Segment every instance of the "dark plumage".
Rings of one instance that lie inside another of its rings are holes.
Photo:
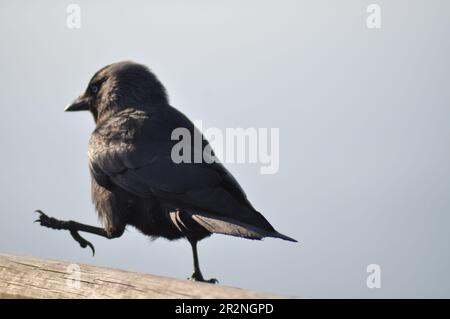
[[[187,238],[193,246],[195,270],[192,279],[204,281],[198,266],[196,242],[214,233],[219,233],[253,239],[272,237],[293,241],[295,240],[277,232],[265,218],[252,207],[241,187],[227,169],[221,163],[174,163],[171,158],[172,146],[178,142],[171,139],[172,130],[180,127],[187,128],[193,137],[196,129],[188,118],[169,104],[164,85],[144,66],[131,62],[121,62],[106,66],[93,76],[84,94],[79,97],[65,110],[70,111],[89,110],[94,116],[96,127],[89,140],[89,161],[92,183],[92,200],[104,226],[104,230],[91,231],[74,222],[66,227],[48,221],[52,219],[42,214],[39,221],[45,226],[60,229],[68,229],[78,235],[77,231],[86,231],[112,238],[120,236],[127,225],[132,225],[146,235],[154,237],[163,237],[170,240]],[[192,153],[200,151],[193,146]],[[203,140],[203,148],[208,142]]]

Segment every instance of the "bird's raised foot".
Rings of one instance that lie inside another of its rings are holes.
[[[42,226],[58,230],[64,229],[64,222],[48,216],[43,212],[40,210],[36,210],[35,213],[39,214],[39,218],[34,221],[36,224],[36,222],[40,224]]]
[[[216,284],[220,282],[218,280],[214,278],[208,279],[204,279],[201,273],[197,273],[195,272],[190,276],[192,277],[187,278],[188,280],[198,282],[203,282],[207,283]]]
[[[40,210],[37,210],[34,212],[39,214],[39,218],[34,221],[38,223],[42,226],[58,230],[69,230],[71,235],[75,241],[77,241],[82,248],[90,247],[92,251],[93,255],[95,255],[95,248],[92,243],[83,238],[78,232],[71,221],[62,221],[48,216]]]

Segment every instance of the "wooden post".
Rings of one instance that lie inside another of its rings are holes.
[[[212,284],[191,282],[191,281],[146,274],[137,273],[120,270],[66,262],[3,254],[0,254],[0,298],[284,298],[277,295],[255,292],[242,289]]]

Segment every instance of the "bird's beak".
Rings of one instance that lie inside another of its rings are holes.
[[[88,99],[81,95],[71,104],[66,107],[64,111],[78,111],[89,110],[89,103]]]

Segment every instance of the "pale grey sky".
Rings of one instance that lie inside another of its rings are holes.
[[[1,179],[0,184],[0,251],[87,263],[182,278],[191,274],[191,252],[187,242],[150,241],[131,227],[122,238],[110,241],[87,235],[98,249],[95,257],[79,247],[67,233],[44,229],[33,223],[35,209],[40,208],[52,216],[94,224],[98,223],[90,198],[86,143],[95,125],[89,113],[67,114],[62,109],[79,94],[97,69],[112,62],[129,59],[148,65],[166,86],[172,104],[190,117],[212,127],[280,127],[280,171],[274,175],[261,175],[258,166],[250,164],[226,165],[241,183],[255,207],[262,212],[278,230],[299,240],[297,244],[271,239],[258,242],[217,235],[199,244],[201,264],[205,277],[217,277],[223,284],[304,297],[358,297],[362,298],[417,297],[450,297],[450,233],[450,149],[449,60],[450,1],[360,1],[233,1],[1,1],[0,102]],[[82,28],[73,31],[66,27],[66,6],[73,2],[81,4]],[[369,31],[366,26],[366,7],[371,3],[381,4],[382,29]],[[382,288],[373,290],[366,287],[366,266],[373,263],[381,265]]]

